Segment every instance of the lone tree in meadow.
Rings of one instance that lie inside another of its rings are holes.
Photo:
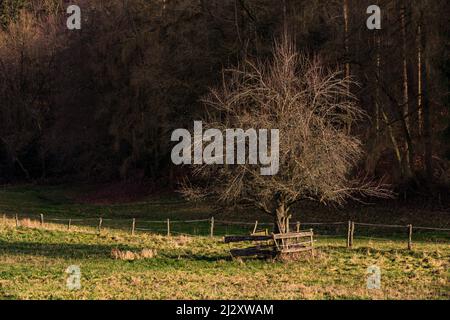
[[[193,199],[214,198],[216,202],[225,205],[251,205],[274,217],[279,232],[288,232],[290,211],[292,206],[302,200],[312,200],[324,203],[342,204],[347,199],[361,199],[365,197],[388,197],[391,193],[380,184],[355,176],[355,168],[363,155],[362,145],[359,139],[348,132],[349,121],[358,121],[365,115],[348,89],[353,82],[338,71],[328,69],[322,65],[319,58],[310,58],[296,52],[293,43],[286,41],[275,45],[273,60],[264,62],[247,60],[238,68],[224,71],[223,84],[212,90],[203,101],[207,109],[207,115],[203,122],[205,127],[221,129],[224,133],[227,128],[279,129],[279,172],[274,175],[261,175],[260,165],[251,164],[231,165],[198,165],[193,168],[194,179],[183,184],[182,192],[188,198]]]

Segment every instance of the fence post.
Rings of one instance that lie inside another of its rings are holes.
[[[408,227],[408,250],[412,250],[412,238],[413,228],[412,224],[409,224]]]
[[[19,227],[19,220],[18,215],[16,212],[15,219],[16,227]]]
[[[297,221],[296,224],[296,230],[298,234],[300,231],[300,221]]]
[[[132,222],[131,235],[134,235],[135,233],[135,227],[136,219],[134,218],[133,217]]]
[[[168,217],[167,222],[167,236],[170,236],[170,221]]]
[[[44,215],[42,214],[40,214],[40,222],[42,228],[44,225]]]
[[[258,223],[258,219],[257,221],[256,219],[254,227],[252,234],[255,234],[257,230]]]
[[[211,221],[210,232],[210,237],[213,237],[214,235],[214,217],[211,217]]]
[[[70,230],[71,226],[71,219],[69,219],[68,224],[68,230]]]
[[[311,236],[310,234],[311,249],[311,254],[313,258],[314,256],[314,244],[313,233],[313,229],[311,229],[313,228],[309,229],[310,231]]]
[[[286,219],[286,232],[289,233],[290,231],[290,221],[291,215],[289,215]]]
[[[355,221],[352,221],[352,232],[350,234],[350,248],[353,248],[353,236],[355,233]]]
[[[348,227],[347,240],[347,248],[350,248],[350,238],[352,223],[349,219],[348,223]]]
[[[99,218],[98,230],[99,234],[101,232],[102,224],[102,218]]]
[[[351,227],[350,242],[350,246],[351,248],[353,247],[354,233],[355,227],[355,223],[353,220],[351,223]]]
[[[6,224],[6,214],[3,214],[3,223]]]

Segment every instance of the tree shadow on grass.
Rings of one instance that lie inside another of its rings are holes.
[[[163,256],[170,259],[178,260],[181,259],[188,261],[212,262],[217,262],[221,260],[232,260],[231,256],[230,256],[225,253],[209,254],[211,255],[203,254],[179,254],[167,253]]]
[[[143,248],[124,245],[117,245],[113,244],[109,245],[98,245],[59,243],[49,243],[27,242],[8,242],[0,240],[0,255],[29,255],[56,258],[86,259],[95,258],[106,258],[111,257],[111,250],[114,248],[118,248],[121,250],[127,250],[135,252],[139,251]]]
[[[383,248],[377,248],[365,245],[360,246],[356,246],[352,248],[348,248],[340,246],[326,246],[318,247],[318,250],[322,250],[327,253],[348,254],[371,255],[378,254],[386,256],[387,255],[399,254],[404,255],[412,256],[416,257],[421,255],[421,251],[410,250],[406,248],[396,247],[398,248],[391,248],[387,247]]]
[[[74,243],[50,243],[28,242],[8,242],[0,240],[0,255],[6,256],[9,255],[22,255],[39,256],[51,258],[80,259],[88,259],[111,258],[111,250],[117,248],[123,251],[141,252],[142,247],[132,246],[120,244],[103,245],[95,244],[91,245]],[[189,254],[187,253],[179,254],[171,252],[160,252],[159,256],[176,261],[180,259],[188,261],[216,262],[220,260],[232,260],[226,253],[209,254]]]

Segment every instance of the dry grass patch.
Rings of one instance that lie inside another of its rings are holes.
[[[133,252],[129,250],[120,250],[117,248],[113,248],[111,251],[111,256],[113,259],[130,261],[144,259],[149,259],[153,258],[157,256],[157,251],[153,249],[144,248],[139,252]]]

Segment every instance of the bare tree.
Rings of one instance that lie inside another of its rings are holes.
[[[364,196],[377,196],[386,197],[392,194],[380,183],[373,183],[367,179],[355,179],[355,168],[363,155],[361,143],[357,137],[349,135],[346,129],[349,114],[354,122],[365,115],[358,106],[355,98],[347,89],[352,81],[347,77],[343,77],[341,71],[325,68],[318,57],[310,57],[297,53],[291,41],[283,41],[275,45],[273,61],[246,61],[239,68],[225,71],[222,86],[212,90],[204,100],[208,111],[204,121],[207,127],[219,129],[223,132],[227,128],[279,129],[280,136],[279,151],[279,161],[280,169],[277,175],[269,176],[260,175],[259,165],[199,165],[194,167],[194,175],[199,183],[184,182],[182,191],[186,197],[191,199],[214,197],[219,204],[251,204],[274,217],[279,232],[289,232],[289,209],[297,202],[308,199],[328,203],[342,204],[347,199],[360,199]],[[231,74],[228,79],[225,73]]]

